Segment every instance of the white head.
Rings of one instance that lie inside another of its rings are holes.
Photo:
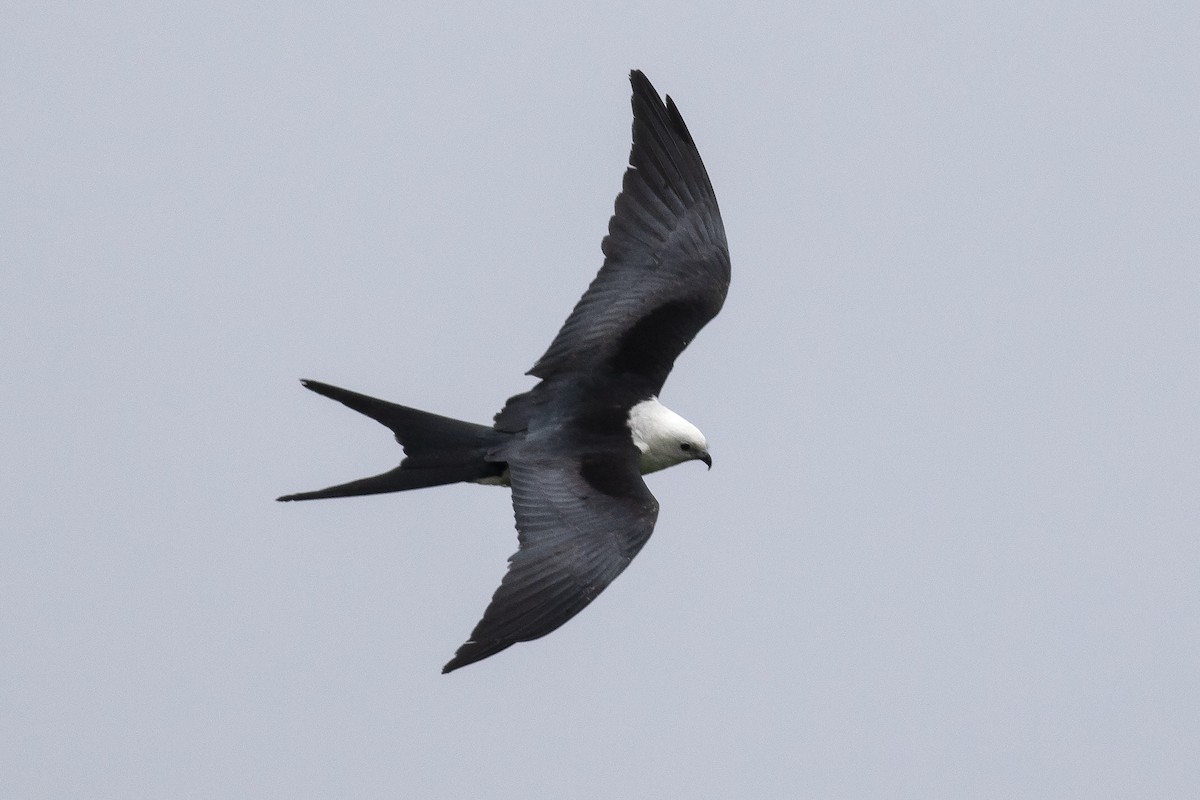
[[[694,425],[661,404],[655,396],[633,406],[630,410],[627,424],[631,431],[633,442],[641,452],[640,471],[645,474],[691,460],[700,460],[711,468],[711,460],[706,439]]]

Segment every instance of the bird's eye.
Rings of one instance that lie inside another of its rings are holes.
[[[684,451],[689,451],[691,450],[691,446],[690,444],[685,442],[680,444],[680,449]]]

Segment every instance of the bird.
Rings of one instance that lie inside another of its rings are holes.
[[[510,486],[519,543],[501,583],[472,633],[442,670],[445,674],[553,632],[585,608],[622,572],[645,545],[655,527],[659,506],[642,476],[693,460],[713,467],[707,440],[697,427],[659,402],[659,394],[679,355],[724,305],[731,277],[729,249],[715,194],[692,136],[670,95],[664,101],[641,70],[630,72],[633,118],[631,152],[606,236],[602,240],[603,265],[547,349],[526,374],[539,380],[531,389],[507,399],[489,427],[399,405],[314,380],[303,380],[301,385],[389,427],[406,454],[399,466],[381,474],[319,490],[285,495],[277,500],[292,501],[385,493],[463,482]]]

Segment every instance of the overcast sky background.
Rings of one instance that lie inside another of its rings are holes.
[[[1180,797],[1200,795],[1200,5],[1009,2],[990,4],[552,4],[411,11],[409,4],[8,4],[0,14],[0,337],[0,445],[0,769],[5,797],[849,798]],[[556,633],[445,677],[438,672],[477,622],[516,545],[507,491],[471,486],[285,506],[272,498],[390,469],[402,455],[383,427],[299,386],[303,376],[482,423],[516,392],[602,261],[599,249],[630,146],[629,70],[637,66],[678,102],[707,164],[724,214],[735,276],[726,308],[680,359],[663,399],[707,433],[716,466],[687,465],[648,479],[663,508],[650,545],[596,603]]]

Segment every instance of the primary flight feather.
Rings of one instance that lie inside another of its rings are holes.
[[[691,460],[712,464],[706,439],[696,427],[658,402],[658,395],[679,354],[723,305],[730,279],[729,253],[715,195],[692,137],[669,96],[664,103],[643,73],[632,71],[633,141],[629,163],[602,248],[606,261],[547,350],[528,373],[541,381],[532,389],[509,399],[490,427],[439,416],[314,381],[302,384],[390,427],[406,455],[399,466],[383,474],[319,490],[279,497],[286,501],[383,493],[460,482],[511,485],[519,547],[480,622],[442,671],[448,672],[498,653],[513,644],[547,635],[578,613],[617,577],[650,538],[659,508],[641,475]]]

